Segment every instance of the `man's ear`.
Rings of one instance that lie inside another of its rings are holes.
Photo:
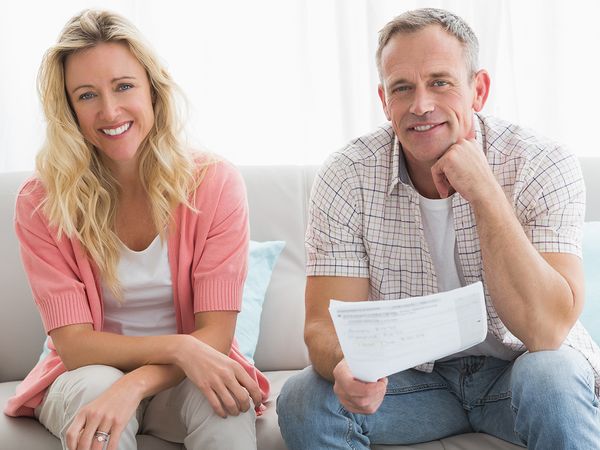
[[[491,80],[489,74],[486,70],[483,69],[478,71],[475,75],[474,79],[475,89],[475,96],[473,100],[473,109],[477,112],[482,110],[486,102],[489,93],[490,85]]]
[[[383,86],[380,83],[378,86],[378,94],[381,101],[383,110],[386,117],[389,122],[391,120],[390,115],[388,111],[387,103]]]

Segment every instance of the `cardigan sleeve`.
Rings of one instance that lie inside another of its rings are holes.
[[[20,190],[16,201],[14,225],[19,242],[22,261],[32,292],[34,300],[39,310],[46,332],[67,325],[93,322],[87,299],[84,285],[79,276],[75,252],[70,242],[64,235],[59,240],[55,229],[50,226],[40,207],[44,194],[40,181],[30,179]]]
[[[208,171],[197,192],[195,205],[198,210],[197,233],[194,252],[196,256],[193,268],[194,313],[208,311],[231,310],[240,311],[241,306],[243,286],[247,272],[249,237],[248,208],[245,185],[241,175],[231,164],[222,161],[213,165]]]

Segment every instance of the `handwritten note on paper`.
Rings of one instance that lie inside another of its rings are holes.
[[[345,302],[331,299],[329,309],[343,353],[351,371],[356,378],[365,381],[374,381],[389,375],[429,361],[433,361],[466,349],[483,341],[487,334],[487,320],[482,282],[478,282],[465,287],[427,296],[395,300],[379,301]]]

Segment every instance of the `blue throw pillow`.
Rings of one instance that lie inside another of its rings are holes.
[[[243,299],[241,312],[238,314],[235,335],[240,351],[248,360],[252,362],[258,340],[263,301],[271,278],[272,271],[279,256],[285,245],[284,241],[270,241],[262,242],[250,241],[250,246],[247,278],[243,290]]]
[[[246,358],[253,363],[253,358],[259,335],[262,306],[275,264],[285,245],[285,241],[270,241],[262,242],[250,241],[249,250],[248,273],[243,290],[242,311],[238,314],[235,336],[238,342],[239,349]],[[43,347],[43,351],[39,358],[40,362],[49,352],[46,338]]]
[[[581,321],[596,343],[600,344],[600,222],[586,222],[584,226],[583,243],[583,256],[585,275],[585,283],[586,297],[584,309],[580,318]]]

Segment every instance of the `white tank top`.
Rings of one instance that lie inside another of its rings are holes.
[[[464,284],[459,274],[455,248],[456,242],[456,236],[454,226],[452,206],[452,196],[445,199],[430,199],[420,196],[420,208],[424,233],[433,262],[437,277],[439,293],[460,287]],[[489,356],[508,361],[513,360],[520,354],[502,345],[492,334],[488,332],[486,339],[481,343],[459,353],[440,359],[440,361],[466,356]]]
[[[104,331],[131,336],[175,334],[177,330],[175,312],[173,301],[172,283],[166,243],[158,235],[146,249],[138,252],[130,249],[121,242],[121,254],[117,269],[117,274],[121,284],[123,293],[123,300],[120,304],[114,297],[103,281],[101,281],[104,309]]]

